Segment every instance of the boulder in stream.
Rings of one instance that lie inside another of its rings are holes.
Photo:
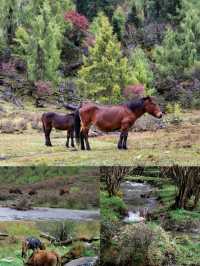
[[[95,266],[97,265],[98,257],[81,257],[81,258],[73,260],[70,262],[63,265],[65,266]]]

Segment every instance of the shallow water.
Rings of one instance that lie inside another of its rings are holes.
[[[53,220],[57,221],[62,220],[84,220],[82,221],[98,220],[100,216],[99,211],[100,210],[73,210],[69,209],[53,208],[33,208],[32,210],[22,211],[17,210],[9,208],[0,207],[0,221],[5,221],[24,220],[28,221],[41,220]]]
[[[141,213],[145,214],[149,212],[156,207],[157,203],[156,198],[152,196],[154,189],[152,186],[146,183],[140,183],[128,181],[121,183],[121,189],[123,193],[123,197],[124,201],[128,207],[129,209],[128,216],[123,220],[126,222],[141,222],[145,220],[145,217],[142,217]],[[145,195],[149,195],[147,196],[145,198]]]

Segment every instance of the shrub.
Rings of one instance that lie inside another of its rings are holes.
[[[19,119],[15,120],[15,130],[21,132],[27,129],[27,121],[26,120],[22,118],[23,119]]]
[[[105,249],[102,255],[102,265],[118,265],[123,266],[127,265],[132,266],[138,265],[149,266],[165,266],[174,265],[176,262],[176,257],[178,253],[176,245],[172,242],[168,234],[160,227],[154,224],[145,225],[147,224],[139,223],[141,224],[134,224],[123,226],[118,230],[117,234],[113,237],[110,246],[106,249]]]
[[[76,29],[82,31],[86,31],[89,27],[89,23],[86,17],[82,15],[75,11],[69,11],[65,13],[64,16],[65,21],[71,22],[72,24],[75,28]]]
[[[5,119],[4,118],[1,122],[0,127],[1,133],[14,133],[15,131],[15,123],[9,120]]]
[[[131,99],[142,96],[143,94],[144,96],[145,88],[143,84],[138,84],[136,85],[129,85],[124,89],[124,93],[123,93],[125,97],[125,98],[130,99]]]
[[[176,124],[180,123],[182,120],[182,111],[181,107],[179,103],[173,103],[175,104],[168,103],[166,107],[167,112],[170,114],[169,122]]]

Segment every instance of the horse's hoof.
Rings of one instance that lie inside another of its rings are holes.
[[[122,148],[122,146],[118,146],[118,149],[121,150]]]
[[[52,144],[46,144],[47,147],[52,147]]]

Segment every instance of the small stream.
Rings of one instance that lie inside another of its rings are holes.
[[[28,221],[47,220],[52,220],[56,221],[65,220],[80,220],[84,221],[99,220],[100,216],[99,210],[73,210],[69,209],[53,208],[34,208],[30,210],[25,211],[21,211],[10,208],[2,207],[0,207],[0,221],[7,221],[24,220]]]
[[[155,188],[150,185],[146,183],[140,183],[128,181],[126,181],[121,184],[121,189],[123,193],[124,197],[123,196],[124,201],[128,207],[129,210],[128,215],[124,220],[126,222],[141,222],[145,220],[147,215],[152,210],[157,206],[157,202],[155,196],[154,198],[153,193]]]

